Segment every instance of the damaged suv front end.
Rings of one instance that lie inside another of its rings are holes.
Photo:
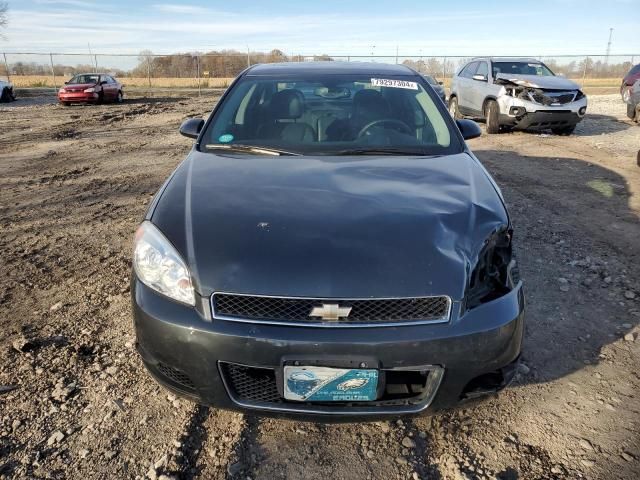
[[[486,119],[487,133],[497,133],[505,129],[532,130],[536,131],[549,130],[556,134],[570,134],[584,117],[587,109],[587,97],[576,83],[561,76],[557,76],[542,62],[532,59],[492,58],[476,58],[462,67],[452,79],[451,92],[449,99],[449,111],[456,119],[465,116]]]
[[[542,130],[547,129],[560,130],[556,133],[571,133],[575,127],[585,116],[587,108],[587,97],[579,88],[579,86],[570,80],[559,77],[541,77],[525,75],[512,75],[499,73],[494,80],[495,84],[503,87],[503,94],[498,95],[497,99],[500,106],[500,123],[509,126],[520,129],[531,129]]]

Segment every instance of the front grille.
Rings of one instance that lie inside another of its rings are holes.
[[[190,389],[195,389],[194,384],[188,376],[182,372],[174,368],[159,362],[156,366],[157,370],[163,375],[174,382],[182,386],[186,387]]]
[[[535,102],[542,105],[549,106],[555,104],[561,104],[561,105],[573,102],[576,96],[576,92],[547,92],[538,90],[529,94],[531,99]]]
[[[277,388],[275,373],[274,369],[249,367],[232,363],[221,362],[220,365],[223,375],[228,382],[228,386],[234,396],[245,401],[275,403],[280,402],[281,398]]]
[[[442,371],[439,367],[430,367],[418,370],[380,370],[384,388],[380,396],[377,400],[365,402],[295,402],[284,399],[278,391],[276,372],[273,368],[255,367],[220,361],[219,365],[224,383],[232,399],[237,403],[252,406],[277,408],[283,410],[295,408],[312,408],[319,405],[337,408],[344,408],[354,406],[396,407],[406,405],[416,405],[430,401],[439,385]]]
[[[451,301],[448,296],[383,299],[324,299],[273,297],[215,293],[212,298],[214,317],[226,319],[264,322],[289,323],[308,325],[347,326],[393,324],[402,323],[448,321]],[[324,320],[319,317],[311,317],[310,314],[315,307],[322,307],[324,303],[343,307],[352,307],[347,316],[334,320]]]

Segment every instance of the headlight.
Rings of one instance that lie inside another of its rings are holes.
[[[84,93],[95,93],[96,91],[95,87],[90,87],[92,88],[88,88],[84,90]]]
[[[470,309],[500,297],[511,291],[520,282],[517,264],[512,249],[512,236],[510,231],[503,229],[492,234],[485,243],[470,278],[466,296],[466,308]]]
[[[59,93],[66,93],[66,90],[64,88],[60,88],[58,92]]]
[[[138,279],[152,289],[170,298],[189,305],[195,306],[195,296],[189,271],[186,265],[176,250],[164,236],[152,223],[145,221],[140,226],[135,235],[133,266]]]

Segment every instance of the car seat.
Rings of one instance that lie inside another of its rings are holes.
[[[305,101],[302,92],[296,89],[288,89],[275,93],[271,99],[269,107],[268,120],[257,128],[257,138],[268,140],[282,140],[293,143],[300,142],[310,142],[314,141],[316,137],[316,133],[312,126],[305,122],[298,121],[303,115],[305,111]]]

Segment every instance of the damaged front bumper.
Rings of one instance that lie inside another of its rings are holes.
[[[521,98],[505,95],[498,99],[500,110],[500,124],[510,126],[514,128],[532,130],[541,130],[572,127],[579,123],[585,116],[587,108],[587,98],[584,96],[570,103],[546,105]]]

